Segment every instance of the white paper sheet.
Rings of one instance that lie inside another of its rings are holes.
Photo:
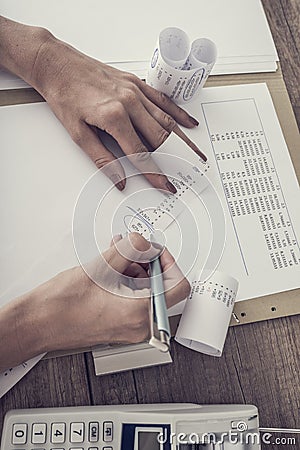
[[[196,243],[202,244],[202,238],[199,233],[199,228],[193,211],[189,206],[195,201],[202,212],[203,225],[205,222],[207,251],[203,252],[203,263],[210,247],[210,241],[212,234],[210,220],[202,201],[208,191],[209,198],[216,199],[217,203],[211,213],[217,216],[217,227],[221,226],[220,239],[215,241],[213,248],[217,247],[213,252],[217,263],[223,251],[225,226],[223,213],[221,204],[213,188],[209,188],[209,180],[201,170],[203,163],[198,162],[200,168],[194,166],[180,156],[182,148],[182,141],[175,135],[170,137],[169,145],[173,147],[172,154],[166,153],[168,148],[163,145],[152,157],[160,168],[176,186],[178,192],[176,196],[153,189],[144,177],[139,174],[127,161],[122,161],[127,176],[126,195],[109,186],[109,181],[103,180],[103,175],[99,172],[92,176],[79,195],[74,212],[73,233],[77,256],[83,266],[88,270],[89,262],[95,258],[107,248],[112,237],[117,234],[125,235],[129,231],[137,231],[148,239],[153,230],[159,230],[164,232],[167,247],[171,249],[179,264],[186,274],[190,274],[194,267],[194,262],[198,258],[199,248]],[[193,240],[185,239],[186,234],[193,234]],[[215,235],[220,235],[215,228]]]
[[[37,363],[43,355],[38,355],[38,356],[16,367],[8,369],[8,370],[0,374],[0,398],[4,396],[12,387],[32,369]]]
[[[256,72],[276,70],[276,62],[278,58],[269,28],[260,0],[228,0],[224,2],[217,0],[190,0],[187,6],[176,0],[171,3],[158,1],[141,3],[135,0],[108,2],[105,6],[97,0],[88,0],[76,3],[72,0],[62,0],[50,3],[46,0],[1,0],[1,14],[24,23],[43,26],[51,30],[56,36],[89,55],[104,62],[112,63],[121,69],[131,71],[145,78],[149,62],[157,37],[162,29],[172,26],[184,29],[192,40],[205,36],[215,42],[218,49],[218,57],[213,74]],[[0,89],[24,87],[24,83],[11,74],[0,72]]]
[[[277,117],[266,85],[256,84],[249,87],[216,88],[214,99],[204,94],[201,99],[201,123],[205,123],[206,139],[201,140],[202,144],[214,156],[210,160],[214,169],[211,173],[211,180],[222,198],[228,226],[227,240],[223,257],[218,270],[227,273],[230,266],[230,275],[239,280],[240,286],[237,299],[241,300],[299,287],[300,279],[300,249],[299,245],[300,233],[300,197],[299,186]],[[196,108],[191,108],[191,112],[196,112]],[[213,181],[216,175],[219,181]]]
[[[285,142],[266,85],[249,85],[203,89],[200,101],[189,104],[188,111],[200,120],[200,127],[185,131],[207,155],[209,162],[205,166],[174,134],[167,140],[156,155],[165,153],[183,157],[187,163],[171,174],[180,182],[191,181],[202,172],[212,184],[222,203],[226,224],[226,244],[217,270],[228,273],[240,282],[237,301],[300,287],[299,243],[300,229],[299,188]],[[4,162],[0,167],[0,202],[2,213],[0,244],[4,255],[0,261],[1,275],[0,304],[4,304],[21,293],[34,287],[57,273],[77,263],[72,240],[72,217],[74,205],[83,186],[95,172],[95,166],[72,141],[46,104],[0,107],[1,139],[1,157]],[[180,265],[191,281],[198,279],[197,272],[201,271],[212,247],[213,231],[206,203],[211,203],[207,188],[200,190],[201,198],[193,193],[191,188],[185,190],[184,198],[161,193],[152,189],[146,180],[140,177],[139,186],[148,190],[141,200],[137,198],[134,203],[136,210],[157,206],[162,202],[161,209],[166,211],[174,201],[179,205],[177,220],[164,225],[168,247],[180,260]],[[113,189],[107,198],[112,216],[125,199],[136,191],[136,182],[130,178],[124,194]],[[95,224],[96,241],[100,250],[108,246],[113,229],[109,216],[102,222],[104,235],[97,233],[97,214]],[[251,210],[250,198],[257,198],[262,204],[266,211]],[[99,193],[112,185],[103,176],[99,182]],[[261,175],[256,172],[262,163],[265,173]],[[266,192],[257,193],[258,186]],[[245,205],[248,198],[250,214]],[[188,205],[182,212],[181,203]],[[246,179],[250,190],[248,195]],[[238,197],[238,204],[233,203]]]
[[[104,346],[99,346],[93,349],[93,354],[95,370],[96,375],[101,375],[129,370],[163,364],[171,363],[172,359],[169,352],[162,352],[146,343],[141,343],[139,344]]]

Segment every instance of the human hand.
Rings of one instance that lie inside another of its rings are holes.
[[[150,329],[149,314],[150,282],[147,270],[147,261],[158,255],[161,250],[155,248],[138,233],[132,233],[125,238],[118,238],[113,241],[111,247],[99,258],[83,269],[79,267],[63,272],[46,284],[44,292],[50,292],[55,289],[55,296],[52,307],[52,313],[56,319],[49,322],[50,336],[56,336],[56,341],[51,344],[52,349],[68,349],[94,345],[98,343],[130,343],[142,341],[149,337]],[[187,297],[190,288],[188,283],[169,252],[165,249],[160,257],[163,272],[167,307],[170,307]]]
[[[149,318],[150,306],[150,286],[146,262],[159,254],[160,250],[154,247],[139,234],[133,233],[123,239],[117,238],[103,255],[83,269],[80,266],[64,271],[24,296],[8,304],[0,313],[0,335],[5,337],[1,342],[6,342],[5,347],[0,346],[0,370],[15,365],[40,353],[57,350],[66,350],[104,343],[133,343],[146,340],[150,334],[150,322]],[[167,307],[171,307],[188,296],[190,287],[188,282],[176,264],[170,253],[165,248],[160,257],[163,272]]]
[[[195,151],[206,160],[203,154],[178,127],[177,123],[189,128],[195,127],[199,123],[163,94],[157,91],[132,74],[121,71],[88,57],[65,43],[51,36],[40,48],[31,75],[31,84],[41,93],[73,139],[95,163],[97,167],[102,169],[120,190],[124,189],[126,180],[122,166],[102,143],[96,132],[97,128],[106,131],[116,140],[125,154],[131,156],[131,161],[147,178],[154,187],[176,193],[175,187],[154,163],[142,139],[146,141],[152,149],[158,148],[167,138],[173,130]]]

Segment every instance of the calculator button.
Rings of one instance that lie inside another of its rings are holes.
[[[111,442],[113,439],[113,423],[110,421],[108,421],[103,423],[103,441],[106,442]]]
[[[103,447],[102,450],[113,450],[113,448],[111,447]]]
[[[70,442],[73,443],[82,443],[84,439],[84,423],[71,423],[70,432]]]
[[[44,423],[35,423],[32,425],[31,442],[34,444],[42,444],[46,443],[46,424]]]
[[[74,448],[73,447],[68,450],[84,450],[84,448],[80,447],[79,449],[78,447]]]
[[[98,442],[99,440],[99,423],[97,422],[90,422],[89,425],[89,436],[88,438],[89,442]]]
[[[99,448],[97,447],[89,447],[88,450],[99,450]]]
[[[12,443],[13,445],[18,444],[25,444],[27,441],[27,424],[15,424],[13,425],[12,436]]]
[[[51,443],[64,443],[65,441],[65,431],[66,427],[65,423],[52,423],[51,428]]]

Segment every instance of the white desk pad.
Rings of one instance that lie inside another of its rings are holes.
[[[263,72],[276,70],[278,57],[268,24],[260,0],[226,0],[226,2],[218,0],[190,0],[186,7],[178,0],[173,0],[172,3],[157,1],[141,3],[137,0],[107,2],[104,9],[102,3],[97,0],[88,0],[76,3],[72,0],[61,0],[57,3],[43,0],[1,0],[1,14],[10,18],[24,23],[46,27],[55,35],[85,53],[104,62],[109,63],[123,70],[130,71],[145,79],[155,43],[161,30],[171,26],[184,29],[192,40],[202,37],[210,38],[218,47],[218,58],[212,74]],[[6,72],[0,70],[0,89],[10,89],[27,86],[23,81]]]

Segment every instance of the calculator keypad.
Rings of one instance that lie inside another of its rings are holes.
[[[19,424],[17,423],[13,425],[12,438],[12,444],[14,445],[21,444],[25,444],[27,441],[27,424],[21,423],[23,424]]]
[[[103,423],[103,441],[106,442],[112,442],[113,438],[113,424],[111,421],[107,421]]]
[[[65,433],[66,435],[66,424],[64,423],[52,423],[51,428],[51,443],[55,443],[53,444],[60,443],[64,443],[66,438]]]
[[[114,450],[112,444],[114,437],[114,425],[112,421],[105,421],[100,423],[96,421],[84,422],[47,422],[42,422],[16,423],[12,424],[11,444],[14,446],[13,450],[46,450],[44,446],[53,450]]]
[[[84,423],[82,422],[78,423],[71,423],[70,430],[70,439],[69,439],[71,443],[82,443],[84,440]]]
[[[31,443],[36,444],[42,444],[46,443],[46,435],[47,427],[46,423],[36,423],[32,425],[31,438]]]
[[[99,440],[99,423],[97,422],[89,422],[89,434],[88,438],[89,442],[98,442]],[[91,448],[92,450],[92,447]]]

